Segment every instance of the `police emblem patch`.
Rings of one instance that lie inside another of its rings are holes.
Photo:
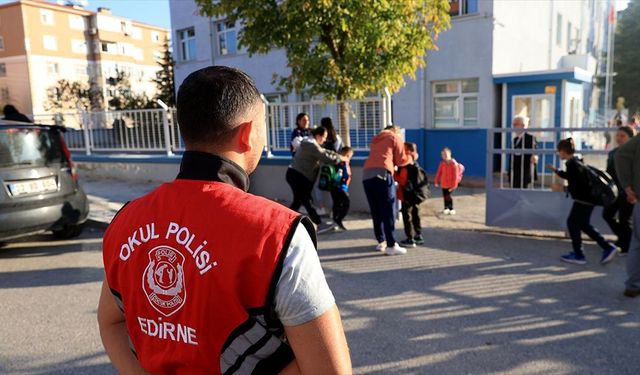
[[[143,289],[152,307],[162,314],[168,317],[176,312],[184,305],[186,298],[186,291],[184,285],[184,273],[183,269],[185,258],[180,252],[166,245],[162,245],[156,247],[149,251],[149,263],[143,274],[142,281]]]

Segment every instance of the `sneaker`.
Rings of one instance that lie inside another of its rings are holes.
[[[317,234],[323,234],[334,230],[334,224],[330,223],[323,223],[317,226]]]
[[[424,244],[424,240],[422,235],[416,235],[413,240],[416,245],[422,245]]]
[[[376,251],[382,252],[386,252],[385,251],[387,247],[386,241],[385,241],[378,243],[378,245],[376,247]]]
[[[347,229],[344,225],[343,222],[337,222],[337,226],[343,231],[347,231]]]
[[[603,251],[601,262],[602,265],[606,264],[612,261],[618,252],[618,248],[612,245],[609,249]]]
[[[583,265],[587,264],[587,259],[583,256],[578,256],[575,252],[571,252],[561,257],[561,260],[565,262],[574,264]]]
[[[623,295],[630,298],[634,298],[640,296],[640,289],[625,288]]]
[[[455,209],[451,209],[449,212],[450,215],[455,215],[456,213]]]
[[[400,241],[400,245],[407,247],[415,247],[416,245],[415,241],[412,239],[407,238],[406,240]]]
[[[407,250],[399,245],[399,243],[396,243],[393,247],[389,248],[386,248],[385,253],[384,251],[385,255],[393,256],[391,255],[405,255],[407,252]]]
[[[451,211],[451,210],[446,208],[441,212],[445,215],[449,215]]]

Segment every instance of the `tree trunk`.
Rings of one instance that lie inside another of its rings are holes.
[[[350,109],[349,103],[345,100],[338,101],[339,117],[339,132],[343,142],[344,146],[351,146],[350,137],[349,115]]]

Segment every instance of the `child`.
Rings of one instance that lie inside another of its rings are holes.
[[[560,141],[557,146],[557,151],[560,158],[565,161],[566,171],[559,170],[549,163],[546,168],[550,169],[560,177],[568,181],[568,191],[571,195],[574,202],[567,220],[567,225],[570,236],[572,240],[573,252],[567,254],[561,257],[561,260],[565,262],[582,265],[587,263],[582,246],[581,232],[585,233],[591,238],[598,243],[603,250],[601,264],[605,264],[612,261],[619,249],[604,239],[600,233],[590,224],[590,219],[594,206],[592,200],[586,168],[581,159],[575,156],[575,145],[572,138],[568,138]]]
[[[435,187],[441,186],[444,200],[444,209],[442,212],[446,215],[454,215],[457,213],[453,207],[452,193],[458,186],[461,166],[457,162],[452,156],[451,150],[445,146],[441,152],[442,161],[440,162],[435,179]]]
[[[339,153],[347,159],[347,160],[337,165],[337,173],[339,177],[339,180],[336,185],[331,190],[331,195],[333,203],[333,218],[335,225],[335,230],[347,230],[343,223],[343,220],[346,216],[349,210],[350,204],[350,200],[348,192],[349,186],[351,179],[351,174],[350,161],[354,153],[352,147],[344,146]]]
[[[397,196],[402,205],[401,209],[403,220],[405,233],[407,238],[399,244],[403,246],[412,247],[424,244],[424,240],[421,233],[421,225],[419,209],[419,203],[411,202],[408,198],[406,191],[407,185],[418,186],[418,181],[419,167],[417,163],[418,156],[416,143],[406,142],[404,144],[406,154],[410,160],[409,164],[399,167],[395,175],[395,179],[398,184]]]

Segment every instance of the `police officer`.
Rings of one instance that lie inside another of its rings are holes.
[[[351,363],[339,313],[322,271],[316,250],[314,229],[309,220],[280,205],[248,193],[249,176],[257,167],[266,139],[265,111],[259,93],[250,77],[234,68],[215,66],[196,71],[187,77],[179,89],[177,108],[179,125],[186,147],[177,179],[124,206],[105,232],[103,243],[105,274],[98,310],[98,321],[103,344],[114,366],[123,374],[150,373],[158,374],[203,373],[233,374],[264,373],[351,373]]]

